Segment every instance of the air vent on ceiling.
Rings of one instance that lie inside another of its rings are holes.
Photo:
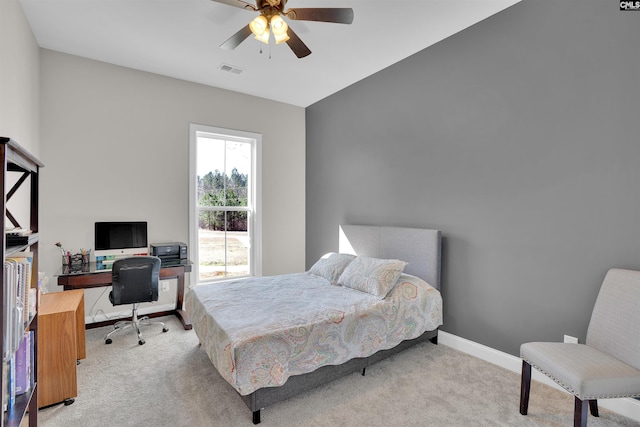
[[[244,72],[244,70],[240,68],[226,64],[223,63],[217,68],[222,71],[227,72],[238,75]]]

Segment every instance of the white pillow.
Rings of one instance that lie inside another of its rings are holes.
[[[360,291],[366,292],[383,300],[396,283],[399,277],[407,263],[396,259],[380,259],[363,256],[359,256],[348,265],[338,280],[338,284],[347,287]]]
[[[322,257],[310,268],[309,273],[323,277],[333,284],[335,284],[345,269],[356,257],[356,255],[335,253],[331,252],[326,254]]]

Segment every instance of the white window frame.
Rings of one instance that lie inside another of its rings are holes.
[[[199,281],[199,257],[197,193],[197,140],[199,135],[206,134],[229,140],[240,140],[252,144],[252,162],[250,184],[253,188],[248,204],[250,209],[248,229],[250,241],[249,265],[250,269],[249,276],[262,276],[262,247],[261,243],[262,229],[262,214],[261,157],[262,135],[257,133],[222,128],[197,124],[190,124],[189,131],[190,142],[189,161],[189,250],[192,263],[193,261],[191,280],[192,284],[198,284],[218,281],[229,280],[229,277]]]

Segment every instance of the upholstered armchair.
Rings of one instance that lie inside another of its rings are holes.
[[[613,269],[606,274],[595,304],[588,328],[585,344],[573,344],[556,342],[533,342],[522,344],[520,354],[523,361],[522,368],[520,411],[521,415],[527,415],[528,408],[532,366],[549,377],[574,396],[574,426],[587,427],[587,402],[593,416],[598,416],[597,399],[635,397],[640,396],[640,271]]]

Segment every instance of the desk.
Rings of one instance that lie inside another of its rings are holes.
[[[84,289],[111,286],[112,275],[110,269],[104,267],[102,263],[97,263],[93,262],[88,264],[84,264],[77,267],[64,266],[57,274],[57,283],[65,290]],[[177,279],[177,295],[176,310],[152,313],[147,316],[152,317],[156,317],[171,314],[175,314],[180,320],[185,330],[191,330],[192,326],[187,314],[183,309],[183,305],[185,282],[185,273],[192,271],[190,262],[162,265],[160,272],[160,280]],[[88,327],[91,328],[113,324],[115,320],[90,324]]]
[[[77,386],[76,365],[78,360],[86,358],[84,307],[84,293],[81,289],[67,292],[60,292],[41,295],[40,299],[38,325],[38,407],[44,407],[64,401],[69,403],[73,403],[73,398],[77,396]]]

